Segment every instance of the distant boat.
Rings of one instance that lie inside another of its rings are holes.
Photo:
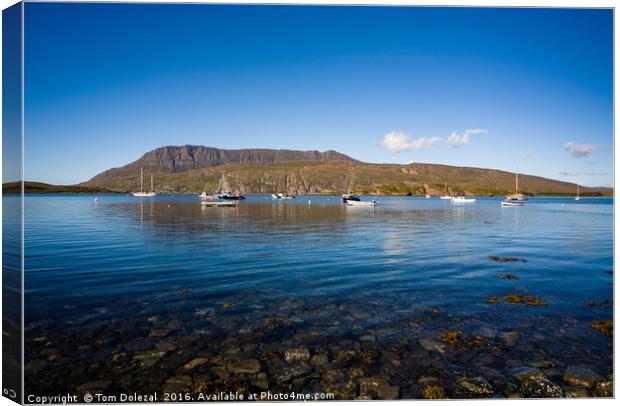
[[[239,203],[238,201],[211,201],[205,200],[201,202],[201,203],[203,207],[236,207],[240,204]]]
[[[474,198],[467,198],[464,196],[458,196],[451,199],[452,204],[453,203],[472,203],[476,202],[476,199]]]
[[[445,182],[444,193],[444,195],[440,197],[440,199],[447,200],[451,200],[453,197],[449,195],[448,196],[447,189],[447,182]]]
[[[506,200],[518,201],[522,201],[529,200],[527,196],[523,194],[518,192],[518,173],[516,173],[515,189],[515,193],[510,195],[506,196]]]
[[[502,207],[513,207],[524,206],[524,204],[523,202],[513,201],[502,201],[501,204]]]
[[[225,192],[221,189],[223,189],[223,183],[225,175],[226,174],[223,174],[221,179],[219,188],[220,192],[217,196],[219,198],[225,200],[241,200],[245,199],[245,197],[237,193],[233,194],[229,192]]]
[[[217,200],[218,198],[217,196],[213,195],[208,195],[205,191],[198,196],[201,200]]]
[[[370,201],[352,200],[348,200],[347,202],[346,200],[346,204],[350,206],[374,206],[378,205],[378,202],[375,200]]]
[[[359,196],[355,194],[348,193],[342,195],[342,201],[343,203],[347,203],[350,201],[355,201],[360,202],[361,200]]]
[[[581,200],[580,196],[580,192],[579,185],[577,182],[577,196],[575,198],[576,202],[577,201]]]
[[[224,200],[241,200],[245,199],[245,196],[238,194],[233,194],[229,192],[224,192],[226,193],[219,194],[217,197]]]
[[[427,194],[425,196],[426,199],[430,199],[431,197],[431,195]]]
[[[146,193],[143,189],[143,168],[141,168],[140,173],[140,179],[141,183],[140,188],[140,192],[132,192],[133,196],[138,197],[151,197],[156,196],[156,192],[154,192],[153,183],[153,177],[151,173],[151,191]]]
[[[280,193],[275,193],[277,194],[272,194],[272,199],[292,199],[296,197],[295,195],[292,195]]]

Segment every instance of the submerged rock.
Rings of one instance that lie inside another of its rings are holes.
[[[471,396],[482,397],[488,397],[494,393],[493,387],[491,385],[488,381],[481,377],[477,377],[473,378],[462,378],[458,380],[455,384],[455,390],[460,393]]]
[[[308,361],[310,358],[310,351],[306,348],[297,348],[295,349],[291,349],[285,350],[284,357],[286,361],[290,363],[302,361]]]
[[[589,391],[585,388],[580,386],[573,386],[565,388],[564,389],[564,396],[568,398],[576,398],[591,397],[591,395]]]
[[[309,374],[313,371],[311,368],[299,366],[288,368],[284,370],[278,375],[276,379],[278,384],[283,384],[288,382],[296,378],[299,378]]]
[[[389,400],[398,398],[400,389],[399,386],[392,386],[382,380],[378,378],[365,378],[360,380],[360,396],[371,396],[375,397],[379,399],[384,399]]]
[[[197,357],[187,363],[182,367],[185,369],[193,369],[208,362],[209,360],[208,358],[202,357]]]
[[[228,360],[225,362],[227,370],[233,373],[242,374],[255,374],[261,371],[261,367],[260,362],[255,359],[238,359],[234,358]]]
[[[552,382],[544,376],[537,375],[525,379],[521,381],[520,391],[523,396],[530,398],[549,398],[562,397],[563,393],[562,388],[558,385]]]
[[[540,369],[532,367],[519,367],[511,370],[511,374],[520,381],[523,381],[527,379],[536,378],[548,378]]]
[[[187,390],[192,384],[192,378],[188,375],[178,375],[170,378],[165,382],[164,391],[169,392],[181,392]]]
[[[613,380],[612,379],[605,381],[601,382],[597,382],[594,387],[593,394],[597,397],[613,397]]]
[[[329,363],[328,358],[326,354],[317,354],[310,359],[310,363],[315,366],[324,366],[328,364]]]
[[[593,387],[596,382],[604,380],[603,378],[588,368],[576,366],[568,367],[564,374],[564,381],[568,384],[574,386],[580,386],[584,387],[589,388]]]

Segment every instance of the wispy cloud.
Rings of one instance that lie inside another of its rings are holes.
[[[600,151],[598,150],[600,149],[593,145],[589,144],[579,144],[572,142],[567,142],[564,146],[564,148],[572,157],[577,158],[585,157],[594,152]]]
[[[534,151],[530,150],[526,152],[522,157],[523,160],[531,158],[534,154]]]
[[[444,141],[439,137],[421,137],[411,140],[405,133],[395,131],[385,134],[383,139],[380,145],[393,152],[406,152],[412,150],[418,150],[427,148],[435,144]]]
[[[489,131],[482,129],[468,129],[462,134],[454,132],[447,138],[447,143],[455,148],[459,148],[469,143],[470,137],[476,135],[485,134]]]
[[[594,172],[585,172],[584,175],[589,176],[604,176],[608,175],[608,173]]]
[[[567,176],[572,177],[580,175],[578,173],[563,171],[561,171],[558,173],[564,176]]]

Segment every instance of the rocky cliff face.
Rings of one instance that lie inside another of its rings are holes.
[[[260,163],[265,164],[289,161],[318,161],[322,162],[337,161],[354,162],[352,158],[334,151],[321,152],[317,151],[297,151],[289,150],[255,149],[228,150],[201,146],[184,145],[186,146],[169,146],[158,148],[145,154],[139,159],[127,166],[138,166],[161,172],[180,172],[194,169],[218,166],[233,163]]]

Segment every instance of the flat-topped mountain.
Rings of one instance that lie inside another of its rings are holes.
[[[245,149],[233,150],[221,149],[203,146],[183,145],[185,146],[164,146],[148,152],[137,160],[125,166],[108,170],[98,175],[89,181],[90,182],[127,175],[142,168],[146,171],[153,172],[164,172],[168,173],[188,171],[194,169],[214,167],[234,163],[250,163],[267,164],[294,161],[306,161],[329,162],[336,161],[351,162],[355,160],[343,154],[333,151],[300,151],[277,149]]]
[[[492,169],[459,167],[445,165],[417,163],[405,165],[399,164],[374,164],[364,163],[335,151],[302,151],[263,149],[226,150],[201,146],[167,146],[148,152],[137,160],[125,166],[104,171],[81,185],[86,186],[104,188],[120,192],[140,190],[140,168],[144,168],[145,186],[150,183],[149,178],[152,173],[156,191],[166,193],[214,193],[222,190],[245,193],[271,193],[280,192],[301,194],[322,193],[343,193],[347,191],[368,194],[443,194],[447,187],[447,193],[453,194],[460,193],[470,195],[502,195],[514,192],[515,174]],[[520,192],[532,195],[572,195],[576,193],[576,184],[528,175],[519,175]],[[612,193],[611,189],[582,187],[582,195],[598,196]]]

